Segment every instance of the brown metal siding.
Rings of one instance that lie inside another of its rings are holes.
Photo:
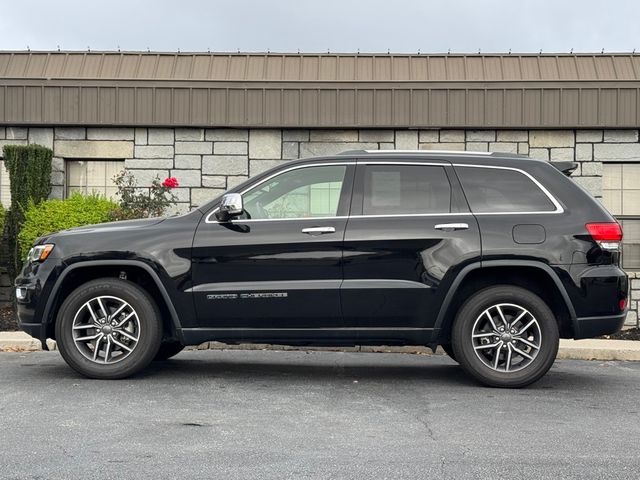
[[[538,128],[587,127],[638,127],[640,123],[640,56],[630,55],[345,55],[107,53],[57,53],[0,52],[0,124],[44,124],[272,127],[468,127]]]

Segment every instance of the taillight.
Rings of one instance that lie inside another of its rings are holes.
[[[623,237],[623,233],[620,225],[616,222],[609,222],[605,223],[589,223],[584,226],[595,241],[605,250],[619,250],[621,241]]]

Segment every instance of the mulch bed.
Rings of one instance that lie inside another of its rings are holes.
[[[18,331],[17,318],[15,312],[12,306],[8,306],[0,308],[0,331]]]
[[[621,340],[640,340],[640,328],[635,327],[635,328],[626,329],[612,335],[606,335],[598,338],[606,339]]]

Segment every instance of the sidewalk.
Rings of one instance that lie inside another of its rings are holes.
[[[557,358],[564,359],[591,360],[607,361],[611,360],[640,361],[640,341],[616,340],[564,340],[560,340],[560,347]],[[229,345],[217,342],[208,342],[193,348],[202,350],[211,349],[280,350],[303,350],[348,351],[404,353],[428,355],[432,354],[431,350],[425,347],[404,347],[370,346],[337,348],[333,347],[296,347],[276,345],[257,344]],[[23,332],[0,332],[0,351],[20,352],[42,350],[39,342]],[[56,350],[55,342],[50,340],[48,345],[50,350]],[[436,354],[445,354],[439,347]]]

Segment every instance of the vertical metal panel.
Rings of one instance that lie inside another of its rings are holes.
[[[249,124],[260,126],[264,124],[263,115],[263,91],[260,89],[248,89],[246,93],[246,119]]]
[[[216,56],[212,58],[212,64],[210,68],[209,78],[213,80],[225,80],[229,78],[230,62],[230,56]]]
[[[67,56],[62,75],[66,77],[76,78],[80,76],[81,71],[84,58],[84,54],[69,54]]]
[[[264,78],[265,70],[265,56],[252,56],[247,56],[246,73],[246,79],[251,80],[258,80]]]
[[[156,68],[158,61],[158,55],[144,55],[139,58],[137,69],[136,78],[140,78],[151,79],[156,76]],[[118,76],[122,78],[122,74]]]
[[[411,97],[411,124],[418,126],[422,126],[429,125],[429,94],[428,90],[413,90]]]
[[[557,60],[555,57],[537,57],[538,63],[540,67],[541,77],[545,79],[552,80],[558,80],[559,78]]]
[[[282,92],[279,90],[266,90],[264,93],[265,97],[264,102],[264,121],[265,125],[274,126],[282,125]]]
[[[284,72],[283,76],[283,80],[287,80],[291,81],[300,79],[301,72],[300,65],[300,58],[289,55],[285,56],[283,70]]]
[[[613,57],[613,64],[616,74],[616,78],[623,80],[632,80],[636,79],[636,77],[632,64],[630,57],[624,57]]]
[[[447,99],[447,95],[448,91],[444,89],[435,89],[430,91],[430,97],[429,101],[430,105],[429,114],[429,125],[436,126],[447,126],[448,124],[447,108],[448,104]]]
[[[190,78],[191,74],[191,69],[193,65],[193,56],[178,56],[175,61],[175,65],[174,69],[172,73],[172,78],[181,79],[185,79]]]
[[[300,124],[300,91],[296,89],[287,89],[283,91],[283,111],[282,116],[284,125],[292,126],[296,126]]]
[[[576,79],[578,75],[576,62],[575,61],[575,57],[570,56],[568,57],[559,57],[557,60],[558,69],[559,73],[559,78],[565,80],[571,80]]]
[[[117,105],[116,96],[116,89],[113,87],[101,87],[98,92],[99,104],[98,110],[99,116],[99,123],[110,125],[116,123],[116,109]]]
[[[491,126],[502,125],[503,123],[503,109],[504,95],[502,90],[487,90],[486,93],[485,120],[487,125]]]
[[[98,124],[98,89],[95,87],[84,87],[81,89],[80,108],[80,121],[84,123],[94,124]]]
[[[9,76],[6,74],[11,59],[11,55],[7,53],[0,53],[0,76]]]
[[[318,114],[318,123],[322,126],[331,126],[337,124],[337,94],[336,90],[323,89],[319,91]]]
[[[301,110],[300,119],[301,123],[307,125],[314,124],[318,124],[318,94],[317,90],[302,90],[301,95]]]
[[[466,72],[468,80],[480,80],[484,79],[484,74],[483,57],[466,57]]]
[[[542,111],[541,122],[543,126],[556,126],[560,124],[560,89],[545,89],[542,93]]]
[[[109,55],[103,55],[102,64],[100,71],[100,76],[108,78],[118,78],[118,68],[120,64],[120,57]]]
[[[190,89],[186,88],[175,88],[173,91],[173,106],[171,118],[171,123],[174,124],[188,125],[192,122],[190,114]]]
[[[207,55],[195,55],[194,58],[191,79],[204,79],[209,78],[209,73],[211,62],[211,56]]]
[[[125,125],[131,125],[135,124],[135,89],[131,87],[123,87],[118,89],[117,94],[117,113],[118,123]]]
[[[430,80],[439,81],[437,80],[443,81],[447,79],[446,65],[444,57],[429,57],[428,62],[428,68],[429,76]]]
[[[123,55],[120,59],[119,65],[109,65],[108,69],[113,69],[115,74],[117,74],[119,78],[136,78],[139,74],[138,70],[141,60],[140,56],[136,55]],[[151,78],[151,72],[145,72],[141,72],[143,78]],[[152,57],[154,63],[156,57]]]
[[[6,121],[5,112],[5,104],[6,92],[6,88],[2,86],[0,86],[0,122],[4,122]]]
[[[393,109],[392,102],[392,90],[383,90],[379,89],[374,91],[374,107],[373,111],[374,115],[374,125],[383,126],[392,124],[392,113]]]
[[[321,57],[319,64],[319,80],[335,80],[337,76],[337,57]]]
[[[523,103],[523,95],[521,89],[510,89],[505,91],[504,120],[504,124],[515,126],[522,126],[523,111],[522,107]]]
[[[227,89],[213,89],[209,92],[210,98],[210,105],[209,110],[210,120],[210,124],[214,126],[222,126],[228,124],[227,105],[229,98]]]
[[[9,63],[5,72],[5,77],[15,78],[24,76],[24,71],[25,73],[27,63],[29,59],[29,56],[19,55],[12,55]]]
[[[156,88],[155,93],[155,97],[153,117],[153,124],[166,125],[171,123],[172,92],[170,88]]]
[[[195,125],[207,125],[209,122],[209,106],[208,89],[200,88],[194,88],[191,93],[191,122]]]
[[[59,123],[64,117],[61,102],[61,91],[60,87],[44,87],[43,92],[43,122]],[[77,119],[77,113],[75,116]]]
[[[365,81],[371,80],[373,77],[373,62],[371,57],[356,57],[356,80]]]
[[[86,78],[98,78],[100,75],[100,69],[103,56],[91,55],[85,56],[83,65],[80,74],[81,77]]]
[[[447,78],[454,80],[464,80],[466,75],[465,74],[465,61],[464,57],[448,57],[447,60]]]
[[[563,89],[561,101],[561,125],[566,126],[575,126],[579,124],[579,100],[580,94],[579,89],[574,88],[572,89]]]
[[[23,87],[17,86],[9,86],[6,90],[6,97],[5,110],[6,120],[9,122],[20,122],[23,117],[23,95],[24,91]]]
[[[373,90],[365,89],[356,90],[356,125],[374,125],[374,95]]]
[[[342,126],[345,125],[354,125],[357,123],[356,116],[356,92],[352,88],[338,91],[338,117],[337,124]]]
[[[594,88],[586,88],[581,90],[580,95],[581,100],[580,103],[580,125],[598,125],[598,90]]]
[[[149,88],[136,88],[136,104],[135,108],[136,116],[136,123],[143,125],[151,125],[153,122],[153,108],[154,104],[153,97],[153,89]]]
[[[524,90],[523,109],[523,125],[540,125],[541,115],[541,90],[537,89]]]
[[[401,89],[403,90],[393,90],[393,114],[391,124],[396,124],[409,125],[412,123],[411,116],[412,105],[411,104],[411,94],[410,90]]]
[[[485,80],[502,80],[503,76],[501,61],[501,57],[491,56],[493,57],[485,57],[484,61],[485,67]]]
[[[449,90],[448,99],[448,114],[449,112],[448,121],[448,125],[456,126],[465,125],[466,121],[466,92],[463,90]]]
[[[485,91],[478,89],[472,89],[467,91],[467,124],[482,125],[484,124],[485,107]]]
[[[411,80],[421,80],[429,78],[429,74],[428,57],[413,57],[411,64]]]
[[[167,79],[172,77],[173,70],[175,59],[173,55],[159,55],[157,65],[154,77],[161,79]]]
[[[593,79],[597,78],[596,73],[594,59],[590,55],[585,57],[577,57],[576,59],[577,75],[578,79]]]
[[[517,81],[522,79],[521,65],[519,57],[514,57],[506,56],[502,57],[503,63],[503,69],[504,79],[507,80]]]
[[[80,94],[80,87],[63,87],[61,90],[62,99],[61,97],[61,121],[64,123],[77,123],[79,120]],[[51,106],[49,106],[45,101],[44,113],[45,121],[49,121],[50,111]],[[132,125],[136,119],[132,118],[131,117],[130,121]],[[45,88],[45,99],[47,96],[47,88]],[[133,104],[133,95],[130,102]],[[54,104],[57,103],[54,99]]]
[[[615,78],[615,72],[612,61],[611,57],[598,57],[595,59],[595,63],[597,78],[601,79],[610,78]]]
[[[262,76],[268,80],[278,80],[282,78],[283,61],[282,57],[277,56],[275,57],[266,57],[266,66],[265,71]]]
[[[618,101],[617,96],[617,89],[601,89],[599,93],[599,115],[598,120],[601,125],[616,125],[617,120],[616,109]]]
[[[355,79],[356,75],[356,59],[350,56],[340,56],[339,59],[337,76],[337,80],[346,81],[351,81]]]
[[[26,86],[24,93],[24,121],[37,123],[42,121],[42,87],[37,86],[35,87]]]
[[[29,61],[24,74],[27,77],[36,77],[43,76],[48,58],[48,54],[32,54]]]
[[[393,60],[394,62],[392,71],[393,73],[392,80],[403,81],[410,80],[410,59],[407,57],[397,57]]]
[[[380,81],[388,80],[392,77],[391,62],[391,57],[378,56],[374,57],[373,72],[373,80]]]
[[[617,116],[617,124],[623,126],[632,126],[636,124],[637,112],[637,89],[620,89],[618,97]]]
[[[541,78],[540,70],[538,62],[538,57],[522,57],[521,62],[521,70],[524,78],[533,80],[537,80]]]
[[[314,56],[306,57],[306,56],[301,58],[301,80],[313,80],[317,78],[318,74],[318,58]]]
[[[227,110],[227,118],[226,123],[233,125],[243,125],[246,121],[246,107],[245,102],[246,98],[245,91],[241,89],[228,89]]]

